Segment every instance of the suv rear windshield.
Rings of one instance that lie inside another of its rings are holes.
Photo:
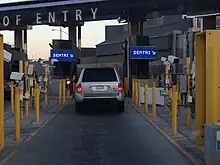
[[[112,68],[87,68],[89,69],[85,69],[82,80],[82,82],[102,82],[117,81],[117,76],[116,78],[115,70]]]

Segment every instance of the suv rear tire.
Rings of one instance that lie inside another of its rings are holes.
[[[125,106],[124,105],[124,101],[120,102],[119,101],[117,105],[118,111],[119,112],[124,112]]]

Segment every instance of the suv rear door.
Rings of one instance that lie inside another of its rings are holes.
[[[104,96],[109,97],[118,95],[118,84],[119,82],[117,74],[114,68],[88,68],[84,70],[81,82],[82,82],[82,87],[84,96],[87,97],[95,97]]]

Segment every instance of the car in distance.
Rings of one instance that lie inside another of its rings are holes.
[[[118,112],[124,112],[124,92],[123,85],[115,68],[84,68],[82,70],[78,80],[76,84],[75,97],[75,108],[76,112],[80,112],[85,103],[90,102],[95,103],[95,101],[97,101],[101,103],[102,101],[114,104],[118,107],[117,108]]]

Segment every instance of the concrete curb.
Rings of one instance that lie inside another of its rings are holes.
[[[42,131],[44,127],[45,128],[46,125],[50,123],[50,121],[51,121],[65,108],[65,104],[64,107],[62,107],[59,111],[59,107],[58,106],[58,111],[43,123],[41,127],[34,132],[28,137],[22,141],[14,151],[12,151],[9,155],[4,158],[0,160],[0,164],[3,165],[7,163],[17,152],[21,146],[29,141],[35,136],[39,133],[40,133],[41,129]]]
[[[194,165],[200,165],[200,163],[188,153],[187,153],[183,147],[182,147],[174,140],[168,135],[153,121],[146,115],[137,107],[133,104],[131,104],[133,108],[145,118],[153,127],[167,139],[173,146],[181,152],[181,154],[182,154]]]

